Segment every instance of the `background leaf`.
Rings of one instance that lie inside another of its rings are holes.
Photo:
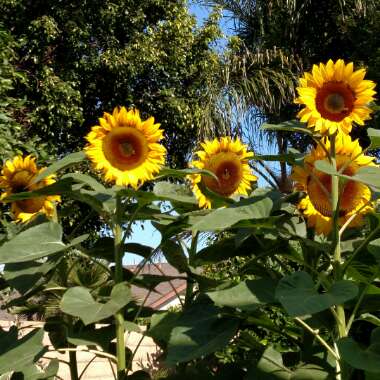
[[[126,283],[121,283],[114,286],[111,293],[109,301],[102,303],[95,301],[88,289],[81,287],[74,287],[67,290],[63,296],[60,305],[62,311],[68,314],[81,318],[85,325],[100,321],[113,315],[132,300],[130,288]]]
[[[358,289],[357,285],[350,281],[343,280],[335,282],[329,290],[329,291],[321,294],[316,291],[314,282],[308,273],[302,272],[296,272],[281,279],[276,290],[276,297],[281,303],[290,316],[301,316],[309,314],[314,314],[329,308],[334,305],[342,304],[347,301],[355,297],[358,293]]]
[[[75,239],[72,244],[65,245],[62,241],[62,228],[59,224],[52,222],[47,222],[31,227],[15,236],[14,238],[4,243],[0,246],[0,263],[16,263],[30,261],[51,255],[58,252],[64,251],[74,245],[78,244],[86,239],[89,235],[84,235]]]

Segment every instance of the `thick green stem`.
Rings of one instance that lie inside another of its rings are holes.
[[[74,351],[69,351],[69,356],[70,370],[70,374],[71,380],[77,380],[79,379],[78,374],[77,361],[76,352]]]
[[[333,175],[331,179],[331,198],[333,218],[333,243],[334,251],[333,258],[334,276],[336,282],[342,279],[341,247],[339,228],[339,198],[340,188],[339,177]],[[343,305],[336,305],[336,317],[338,338],[347,337],[345,313]],[[332,164],[337,172],[336,153],[335,144],[336,134],[333,134],[330,139],[330,156]],[[345,379],[342,363],[337,360],[337,379]]]
[[[123,236],[121,222],[120,217],[122,204],[120,199],[118,196],[116,210],[116,215],[113,228],[114,238],[114,245],[115,267],[115,284],[119,283],[123,281],[123,271],[122,260],[124,251],[123,248]],[[124,326],[124,321],[123,308],[115,314],[116,336],[117,372],[117,379],[120,380],[124,379],[125,372],[126,366],[125,349]]]

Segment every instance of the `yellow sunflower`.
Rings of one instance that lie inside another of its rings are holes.
[[[153,116],[144,121],[141,120],[138,110],[134,109],[127,111],[125,107],[119,108],[115,108],[112,115],[108,113],[104,113],[103,118],[99,118],[99,125],[93,127],[86,137],[88,144],[85,148],[86,153],[96,169],[102,171],[107,182],[113,182],[121,186],[126,186],[130,185],[135,188],[147,180],[151,180],[165,162],[166,149],[158,143],[163,137],[163,130],[160,129],[160,124],[155,124]]]
[[[46,169],[44,168],[38,168],[35,162],[35,158],[29,155],[24,158],[20,156],[16,156],[13,160],[6,161],[2,169],[0,179],[0,187],[3,190],[0,199],[3,200],[9,196],[20,192],[37,190],[55,182],[55,175],[51,175],[46,177],[40,181],[32,183],[35,177]],[[17,201],[11,203],[11,210],[15,217],[16,221],[27,222],[38,213],[46,214],[49,218],[55,214],[54,202],[60,202],[60,196],[41,196],[33,198]]]
[[[307,192],[307,196],[299,203],[298,207],[303,213],[307,219],[308,226],[315,228],[317,234],[321,234],[328,235],[331,231],[333,220],[333,215],[331,203],[331,176],[325,173],[319,171],[314,167],[314,163],[319,160],[328,160],[327,155],[324,149],[319,145],[305,157],[304,167],[294,167],[292,177],[295,182],[296,189]],[[340,189],[340,205],[338,223],[341,226],[356,213],[357,215],[352,220],[349,227],[355,227],[360,226],[363,222],[363,215],[374,209],[371,202],[371,192],[368,186],[358,182],[347,180]],[[360,167],[370,166],[374,166],[373,157],[366,156],[362,153],[362,149],[359,144],[358,140],[352,141],[349,135],[341,133],[336,136],[336,154],[337,170],[343,169],[342,174],[349,176],[353,176]],[[323,142],[328,151],[330,148],[330,141],[326,136]]]
[[[248,195],[248,192],[251,188],[251,182],[257,180],[257,177],[252,174],[247,160],[253,156],[253,152],[247,152],[247,146],[242,144],[239,139],[233,140],[229,137],[223,137],[220,139],[215,139],[212,141],[206,141],[201,144],[203,150],[197,151],[198,160],[191,161],[190,165],[199,169],[205,169],[214,173],[219,181],[210,176],[204,175],[190,175],[189,178],[191,182],[192,189],[198,201],[200,207],[211,208],[211,202],[202,191],[200,187],[201,183],[212,191],[222,196],[228,197],[237,194],[244,195]]]
[[[347,134],[351,131],[353,122],[364,126],[364,121],[370,119],[371,109],[367,106],[373,100],[376,93],[374,90],[376,84],[372,81],[364,79],[366,73],[365,69],[354,70],[352,61],[346,65],[341,58],[334,63],[331,59],[325,64],[314,65],[311,73],[305,73],[303,78],[300,79],[300,85],[297,89],[299,97],[294,101],[298,104],[306,105],[297,115],[302,122],[307,122],[308,126],[323,135],[330,135],[339,130]]]

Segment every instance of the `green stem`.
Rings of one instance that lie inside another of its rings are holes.
[[[190,266],[192,262],[196,253],[198,242],[198,240],[199,232],[193,232],[191,246],[189,252],[189,260]],[[194,286],[192,282],[188,277],[187,284],[185,295],[185,299],[184,306],[187,307],[191,302],[191,300],[193,296],[193,292]]]
[[[331,196],[333,219],[333,236],[332,234],[334,251],[333,259],[334,277],[335,281],[338,281],[342,279],[341,261],[341,246],[339,230],[339,195],[340,189],[338,176],[332,175],[331,178]],[[337,305],[335,309],[336,313],[336,317],[338,338],[342,338],[347,336],[346,327],[345,313],[343,305]],[[336,133],[330,137],[330,156],[333,167],[337,172],[336,153],[336,149],[335,145],[336,137]],[[343,369],[342,363],[336,360],[337,375],[337,379],[344,379]],[[337,351],[337,355],[339,358],[339,354]]]
[[[121,212],[122,206],[120,197],[117,197],[116,212],[114,224],[113,228],[114,238],[115,271],[115,284],[119,283],[123,281],[123,271],[122,260],[124,251],[123,246],[123,236],[121,222]],[[126,366],[125,349],[124,328],[124,321],[123,308],[115,314],[116,336],[117,372],[117,379],[120,380],[124,379],[125,372]]]
[[[324,346],[332,355],[336,360],[339,360],[339,358],[336,354],[335,352],[328,344],[319,334],[319,331],[317,330],[312,329],[310,326],[301,319],[297,317],[294,319],[300,324],[307,330]]]
[[[79,379],[78,374],[77,362],[76,351],[69,351],[69,355],[70,371],[71,380],[77,380]]]

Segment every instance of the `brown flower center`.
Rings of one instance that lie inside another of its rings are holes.
[[[17,193],[27,191],[31,190],[28,188],[33,177],[34,177],[34,173],[32,173],[27,170],[20,170],[14,174],[11,180],[11,185],[12,191],[13,193]]]
[[[229,152],[220,152],[209,160],[209,162],[205,165],[205,169],[214,173],[217,177],[219,181],[209,176],[202,176],[202,182],[211,190],[223,196],[229,196],[236,192],[239,186],[243,176],[242,164],[236,154]]]
[[[103,151],[106,158],[113,166],[121,170],[131,170],[142,164],[145,160],[148,154],[148,142],[145,136],[138,129],[131,127],[121,127],[111,130],[103,140]]]
[[[342,82],[328,82],[319,89],[317,90],[316,101],[316,108],[323,118],[333,121],[338,122],[342,120],[350,114],[354,108],[355,96],[353,92],[349,86]]]
[[[44,205],[45,199],[45,197],[36,197],[38,198],[27,199],[19,201],[16,202],[16,203],[18,207],[22,212],[29,213],[36,213],[41,210]]]

